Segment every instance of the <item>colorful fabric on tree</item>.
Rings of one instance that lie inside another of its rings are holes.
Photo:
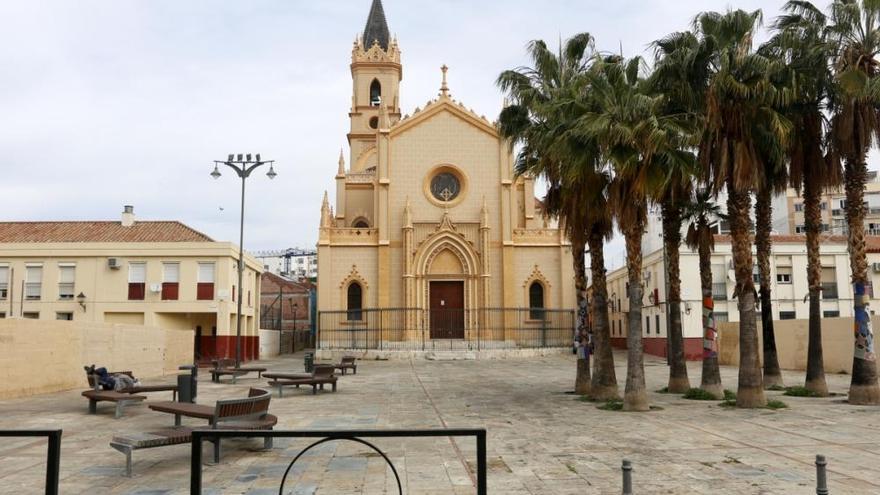
[[[854,358],[870,361],[875,361],[876,357],[874,350],[873,336],[871,320],[867,305],[869,299],[866,293],[866,285],[857,282],[854,286],[855,301],[854,312],[854,335],[855,341]]]
[[[703,359],[716,358],[718,354],[717,331],[713,313],[714,307],[714,303],[712,297],[703,297],[703,308],[702,319],[704,331],[703,340]]]

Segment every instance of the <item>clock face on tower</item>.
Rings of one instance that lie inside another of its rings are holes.
[[[441,172],[433,177],[430,183],[430,191],[433,197],[439,201],[448,202],[456,198],[461,191],[461,185],[457,176],[450,172]]]

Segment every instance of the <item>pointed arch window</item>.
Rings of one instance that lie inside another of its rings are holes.
[[[381,102],[381,85],[377,79],[374,79],[370,86],[370,105],[375,107],[380,106]]]
[[[540,282],[536,281],[529,286],[529,318],[533,320],[543,320],[545,317],[544,287]]]
[[[358,282],[353,282],[348,286],[347,293],[347,319],[350,321],[362,321],[362,301],[363,291],[361,286]]]

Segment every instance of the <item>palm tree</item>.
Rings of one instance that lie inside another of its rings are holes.
[[[736,286],[734,292],[738,305],[740,324],[740,362],[737,399],[738,407],[763,407],[766,403],[763,389],[755,315],[755,291],[753,279],[749,213],[751,201],[750,194],[758,187],[766,149],[775,143],[784,144],[789,125],[775,108],[783,96],[766,76],[774,70],[773,61],[753,51],[752,36],[761,19],[761,11],[748,12],[738,10],[725,13],[703,12],[696,17],[694,24],[702,43],[712,47],[711,71],[706,92],[706,126],[700,145],[700,156],[704,166],[711,169],[715,189],[726,188]]]
[[[591,386],[589,356],[591,338],[586,325],[587,289],[584,255],[588,234],[593,231],[596,215],[589,206],[597,193],[592,186],[597,150],[592,149],[589,141],[580,141],[576,147],[569,141],[562,139],[573,118],[570,105],[566,106],[562,101],[573,101],[582,84],[582,74],[593,50],[593,38],[587,33],[582,33],[566,41],[557,54],[553,53],[542,40],[534,41],[529,45],[529,52],[535,67],[523,67],[503,72],[498,79],[498,85],[512,97],[514,103],[502,111],[498,122],[501,134],[522,146],[516,160],[516,173],[544,177],[550,186],[544,200],[546,212],[559,218],[571,242],[578,309],[577,332],[584,352],[579,354],[575,383],[576,393],[589,395]],[[604,312],[607,326],[607,302],[605,307],[593,308],[598,312]],[[610,347],[608,353],[612,380],[614,375]],[[603,319],[594,317],[600,334]]]
[[[718,334],[714,316],[714,306],[712,285],[711,254],[714,249],[714,238],[713,225],[723,216],[720,208],[715,201],[708,187],[695,189],[692,197],[682,210],[682,218],[689,226],[684,240],[688,247],[698,251],[702,301],[703,347],[702,375],[700,388],[720,399],[724,396],[718,361]]]
[[[693,162],[693,155],[684,150],[687,134],[678,119],[662,114],[667,105],[663,96],[650,94],[649,85],[640,76],[643,60],[637,57],[626,61],[616,57],[595,60],[587,73],[589,77],[589,98],[594,105],[581,115],[575,131],[577,135],[592,137],[600,144],[602,153],[614,170],[614,177],[609,187],[609,203],[626,242],[629,305],[627,337],[628,359],[626,387],[624,397],[624,410],[643,411],[649,409],[645,384],[642,341],[641,310],[643,302],[641,241],[647,221],[647,204],[666,179],[666,171],[681,169]]]
[[[820,202],[822,190],[840,184],[840,169],[825,158],[826,126],[824,114],[832,76],[828,62],[830,55],[830,45],[827,41],[827,17],[809,1],[789,1],[784,8],[785,14],[779,17],[774,24],[776,33],[767,45],[786,65],[783,74],[788,86],[797,88],[792,101],[784,110],[792,125],[789,151],[789,184],[803,194],[807,256],[807,273],[809,296],[809,329],[806,388],[815,394],[824,396],[829,393],[825,379],[821,335],[821,273],[822,269],[819,247],[821,228]]]
[[[667,276],[669,281],[668,308],[670,314],[668,336],[670,343],[670,374],[667,388],[671,393],[684,393],[690,388],[685,357],[681,315],[680,247],[681,242],[682,210],[688,205],[694,178],[701,175],[699,170],[695,168],[688,170],[668,170],[668,179],[658,192],[657,198],[661,205],[662,227],[664,247],[667,258]],[[667,103],[666,114],[677,114],[690,121],[695,130],[702,124],[701,114],[702,94],[702,84],[706,79],[705,75],[699,73],[699,69],[707,67],[706,57],[700,50],[697,38],[691,32],[678,32],[656,41],[652,44],[655,50],[655,68],[651,76],[651,90],[665,95]]]
[[[828,31],[832,52],[832,62],[835,78],[834,91],[830,94],[831,124],[831,157],[843,161],[848,233],[848,245],[854,292],[855,343],[849,402],[856,404],[880,404],[880,394],[870,317],[866,309],[869,284],[864,235],[864,193],[867,176],[866,158],[868,151],[880,136],[880,62],[876,56],[880,51],[880,2],[873,0],[836,0],[831,4]]]

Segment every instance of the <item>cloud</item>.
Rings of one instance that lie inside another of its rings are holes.
[[[215,160],[232,153],[258,152],[277,161],[277,180],[257,175],[248,181],[246,245],[251,250],[315,245],[322,192],[333,188],[339,147],[346,144],[351,83],[349,70],[351,42],[364,25],[370,0],[312,2],[279,0],[231,1],[43,0],[41,2],[0,2],[0,18],[10,20],[0,32],[0,109],[0,169],[4,220],[117,218],[123,204],[134,204],[141,218],[179,219],[217,239],[238,240],[239,181],[229,172],[216,182],[208,176]],[[404,62],[401,104],[405,113],[437,94],[441,63],[450,65],[449,81],[454,96],[494,120],[503,99],[493,82],[502,70],[526,64],[525,44],[538,37],[553,42],[584,30],[595,34],[602,49],[641,55],[651,40],[685,27],[699,10],[727,8],[726,1],[703,0],[545,1],[384,0],[389,25],[400,41]],[[783,0],[743,0],[735,4],[744,8],[764,7],[769,19]]]

